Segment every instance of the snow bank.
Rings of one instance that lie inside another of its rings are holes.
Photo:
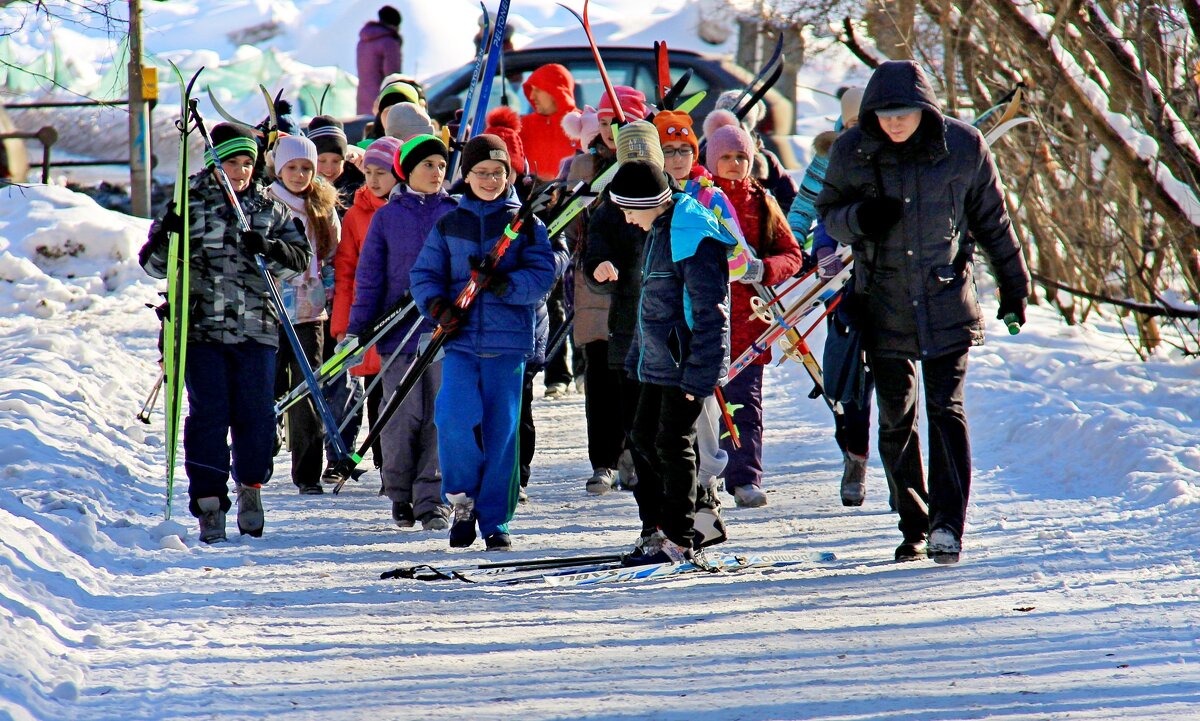
[[[47,318],[67,310],[85,309],[101,295],[121,288],[132,280],[145,277],[137,262],[137,251],[145,241],[149,226],[149,221],[105,210],[88,197],[59,186],[0,186],[0,315],[29,314]]]

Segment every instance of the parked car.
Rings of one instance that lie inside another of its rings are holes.
[[[576,104],[596,106],[605,91],[589,47],[553,47],[507,52],[504,58],[509,103],[524,114],[532,111],[521,89],[521,83],[536,68],[549,63],[559,63],[568,68],[575,80]],[[671,79],[675,82],[688,68],[694,72],[685,92],[685,97],[703,90],[708,94],[693,113],[699,127],[700,121],[714,107],[717,96],[725,90],[743,88],[754,75],[725,57],[671,49],[670,54]],[[653,48],[627,47],[601,47],[600,51],[612,84],[631,86],[641,90],[652,102],[655,96],[656,68]],[[759,128],[766,146],[777,153],[786,167],[795,168],[797,164],[788,137],[793,126],[793,108],[781,94],[773,90],[764,97],[768,110]],[[474,62],[433,79],[425,88],[431,117],[445,121],[460,108],[469,85]],[[489,110],[501,103],[503,94],[502,81],[497,73],[489,99]]]

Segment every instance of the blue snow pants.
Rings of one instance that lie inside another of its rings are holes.
[[[443,363],[441,388],[435,403],[435,424],[437,428],[443,497],[461,492],[474,499],[480,535],[486,537],[498,531],[507,532],[516,507],[519,492],[518,435],[524,367],[524,356],[509,354],[486,357],[456,350],[447,350]]]

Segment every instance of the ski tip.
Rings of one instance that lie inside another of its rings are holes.
[[[828,551],[822,551],[820,552],[814,552],[813,557],[815,562],[826,563],[834,562],[838,560],[835,553]]]

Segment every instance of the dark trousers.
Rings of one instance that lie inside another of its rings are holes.
[[[292,482],[299,487],[319,485],[322,471],[325,430],[311,398],[294,405],[288,412],[288,445],[292,455]],[[283,395],[286,391],[305,380],[290,344],[281,327],[279,352],[276,367],[276,396]],[[322,321],[295,324],[295,330],[310,365],[315,369],[321,362],[324,334]]]
[[[871,406],[871,395],[874,389],[874,379],[872,371],[868,368],[865,373],[864,393],[861,403],[843,403],[843,413],[834,413],[835,425],[835,439],[840,450],[859,456],[869,456],[869,438]]]
[[[762,478],[762,444],[763,424],[762,393],[763,365],[751,365],[739,374],[722,389],[726,402],[737,409],[732,412],[732,418],[739,433],[740,448],[735,449],[729,437],[721,438],[720,446],[727,452],[729,459],[724,474],[726,490],[732,494],[737,487],[748,485],[759,486]]]
[[[962,536],[969,493],[971,472],[969,434],[964,408],[964,388],[967,365],[967,350],[922,362],[922,375],[929,432],[929,454],[928,490],[922,461],[918,427],[918,397],[916,361],[868,355],[875,379],[879,418],[879,449],[885,472],[895,491],[900,530],[906,539],[923,538],[932,528],[947,527],[958,537]]]
[[[364,392],[362,384],[358,377],[345,372],[337,380],[325,385],[325,396],[335,418],[339,425],[345,422],[348,413],[361,399]],[[355,442],[362,424],[362,413],[361,408],[349,421],[340,435],[347,453],[355,452]],[[337,341],[329,334],[329,323],[323,323],[323,332],[322,363],[333,356]],[[337,461],[333,444],[327,436],[325,444],[325,453],[329,464],[333,465]],[[314,363],[314,371],[319,366]]]
[[[639,480],[634,489],[644,532],[659,528],[673,542],[686,548],[692,548],[694,512],[697,496],[697,457],[695,449],[695,426],[702,407],[702,399],[687,400],[683,391],[676,387],[642,383],[641,390],[633,427],[634,461]]]
[[[520,483],[521,487],[527,487],[531,472],[531,464],[535,452],[536,434],[532,411],[533,380],[540,369],[536,367],[532,368],[527,366],[524,371],[521,398],[521,408],[518,428],[519,436],[519,471]]]
[[[383,399],[383,382],[374,386],[367,397],[366,407],[368,420],[368,430],[374,429],[377,424]],[[383,460],[381,436],[371,447],[374,467],[378,469],[382,468]],[[369,375],[361,378],[367,389],[376,381],[376,375]]]
[[[190,410],[184,424],[184,444],[185,467],[189,481],[189,510],[195,517],[200,515],[196,499],[217,496],[224,511],[231,508],[227,483],[231,470],[235,482],[249,485],[267,483],[272,473],[275,424],[273,383],[276,349],[253,341],[238,344],[194,343],[189,345],[185,380]]]
[[[606,468],[615,470],[625,444],[626,432],[621,413],[621,373],[610,369],[607,364],[608,340],[598,340],[583,345],[586,356],[585,373],[586,394],[585,399],[589,459],[594,470]]]
[[[572,374],[568,366],[568,358],[572,353],[572,344],[569,332],[558,350],[552,357],[546,357],[544,372],[544,386],[549,386],[555,384],[569,384],[573,381]],[[553,289],[546,303],[549,325],[549,337],[554,337],[558,330],[565,321],[566,311],[566,305],[564,297],[564,283],[560,280]]]

